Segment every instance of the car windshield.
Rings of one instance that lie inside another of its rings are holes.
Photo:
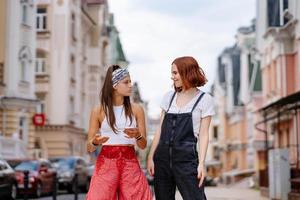
[[[75,159],[69,158],[62,158],[64,159],[60,159],[57,163],[58,168],[61,169],[73,169],[75,165]]]
[[[35,161],[27,161],[23,162],[16,166],[15,170],[18,170],[22,171],[26,170],[33,171],[37,171],[38,167],[38,163]]]

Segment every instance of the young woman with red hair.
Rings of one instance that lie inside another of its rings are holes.
[[[208,145],[209,137],[208,133],[212,115],[214,114],[214,106],[212,97],[208,94],[203,92],[197,88],[203,86],[207,81],[203,71],[199,66],[196,60],[192,57],[180,57],[173,60],[171,69],[174,91],[169,92],[165,95],[161,104],[162,109],[160,126],[155,135],[148,158],[147,167],[150,174],[154,176],[154,182],[155,196],[157,200],[175,200],[175,195],[176,185],[184,200],[202,200],[206,199],[203,182],[206,174],[205,167],[205,159]],[[197,143],[199,144],[197,149]]]
[[[102,148],[95,165],[95,169],[92,177],[89,190],[87,196],[87,200],[142,200],[152,200],[152,195],[145,176],[140,167],[135,152],[134,145],[136,144],[139,148],[144,149],[147,144],[145,126],[145,118],[143,108],[137,104],[131,104],[130,97],[132,90],[132,86],[130,76],[126,68],[121,68],[117,65],[113,65],[108,68],[104,84],[101,93],[101,105],[97,106],[92,110],[90,119],[88,135],[88,152],[94,152],[100,144]]]

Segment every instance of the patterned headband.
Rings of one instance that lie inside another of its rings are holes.
[[[127,68],[120,68],[118,69],[114,71],[113,70],[112,77],[112,82],[113,86],[116,86],[119,82],[120,81],[125,78],[125,77],[129,75],[129,72]]]

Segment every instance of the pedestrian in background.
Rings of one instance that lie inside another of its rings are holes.
[[[108,68],[104,84],[101,93],[101,105],[97,106],[92,110],[90,118],[88,136],[88,152],[94,152],[99,145],[103,145],[101,151],[97,159],[93,176],[92,177],[89,190],[87,194],[87,200],[142,200],[152,200],[152,195],[145,176],[141,169],[135,154],[134,144],[143,150],[147,144],[146,138],[144,110],[139,104],[131,104],[130,97],[132,90],[132,86],[129,71],[125,68],[121,68],[117,65],[113,65]]]
[[[154,176],[154,182],[155,196],[157,200],[175,200],[176,185],[184,200],[202,200],[206,199],[204,191],[204,179],[206,175],[205,162],[209,138],[209,129],[211,117],[214,113],[214,106],[212,97],[208,94],[203,92],[197,88],[203,86],[207,81],[204,72],[199,66],[196,60],[192,57],[179,57],[173,61],[171,69],[174,90],[167,93],[164,97],[161,104],[162,109],[160,126],[156,133],[148,156],[147,167],[150,174]],[[197,143],[199,144],[197,149]]]

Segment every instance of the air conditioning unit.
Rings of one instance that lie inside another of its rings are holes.
[[[288,200],[288,193],[289,193],[291,189],[290,178],[290,173],[289,154],[289,150],[285,148],[283,149],[273,149],[269,151],[268,156],[269,168],[268,166],[269,172],[269,198],[271,199],[275,199]]]

